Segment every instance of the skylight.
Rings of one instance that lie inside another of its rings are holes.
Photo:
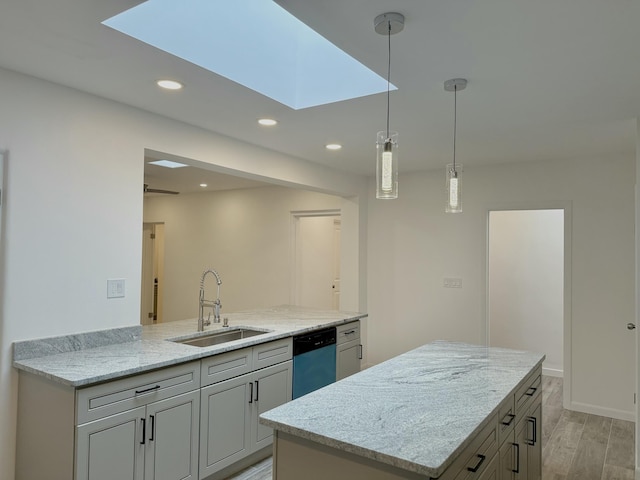
[[[209,70],[295,109],[301,109],[369,95],[386,91],[387,81],[363,65],[304,24],[271,0],[149,0],[107,20],[103,24],[169,53]]]

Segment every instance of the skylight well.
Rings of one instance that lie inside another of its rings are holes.
[[[271,0],[235,0],[230,2],[219,0],[150,0],[102,22],[107,26],[220,75],[297,110],[383,92],[387,87],[386,80],[363,65],[307,26]]]

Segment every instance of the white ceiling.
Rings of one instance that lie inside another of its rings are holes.
[[[495,163],[605,155],[632,154],[635,150],[635,117],[640,117],[640,1],[628,0],[278,0],[285,8],[376,72],[386,77],[387,38],[374,32],[373,19],[382,12],[398,11],[407,17],[404,31],[392,37],[392,81],[400,90],[391,93],[391,129],[400,131],[400,171],[407,172],[440,167],[452,159],[453,94],[444,91],[443,81],[456,77],[468,78],[468,88],[458,94],[458,161],[466,166]],[[140,2],[136,0],[1,0],[0,5],[0,66],[40,77],[278,151],[349,172],[374,176],[375,134],[385,126],[386,97],[382,94],[296,111],[219,76],[157,50],[101,25],[101,21]],[[186,84],[182,92],[166,93],[155,86],[156,79],[173,78]],[[266,116],[279,119],[279,126],[269,129],[258,126],[255,119]],[[340,142],[345,147],[336,153],[325,150],[325,143]],[[211,45],[212,54],[225,45]],[[223,9],[215,21],[225,21]]]

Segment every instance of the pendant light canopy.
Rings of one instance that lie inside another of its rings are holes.
[[[450,91],[454,92],[454,119],[453,142],[453,163],[446,165],[446,202],[445,213],[462,213],[460,173],[462,170],[462,165],[456,163],[456,145],[457,123],[457,92],[466,88],[468,80],[460,78],[455,79],[447,80],[444,84],[445,91]]]
[[[404,27],[404,18],[402,14],[392,12],[379,15],[374,20],[375,32],[388,37],[388,60],[387,83],[387,97],[386,130],[377,133],[376,144],[377,157],[376,162],[376,199],[396,199],[398,195],[398,133],[390,131],[390,81],[391,59],[391,35],[402,31]]]

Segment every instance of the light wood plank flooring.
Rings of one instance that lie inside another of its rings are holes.
[[[543,462],[543,480],[634,480],[635,436],[635,426],[633,422],[624,421],[566,410],[562,408],[562,379],[543,376],[543,424],[542,428]],[[226,480],[272,480],[272,460],[269,458]]]

